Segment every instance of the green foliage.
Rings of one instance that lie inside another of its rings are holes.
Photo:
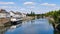
[[[27,12],[27,16],[35,16],[35,13],[31,11],[31,13],[29,15]]]
[[[56,23],[60,23],[60,16],[59,18],[60,14],[60,10],[55,11],[57,10],[53,11],[51,11],[45,14],[45,16],[52,17],[55,21]]]
[[[31,13],[29,15],[27,12],[27,16],[37,16],[37,18],[40,18],[44,16],[46,14],[35,14],[35,13],[31,11]]]

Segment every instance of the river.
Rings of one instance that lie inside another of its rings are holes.
[[[4,34],[56,34],[58,33],[54,32],[54,28],[53,28],[52,24],[50,24],[48,19],[44,18],[40,18],[40,19],[31,20],[27,21],[21,21],[23,22],[18,25],[14,25],[10,27],[10,28],[6,30]],[[12,28],[13,27],[15,28]]]

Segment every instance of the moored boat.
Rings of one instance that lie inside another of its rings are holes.
[[[11,18],[11,24],[15,25],[21,23],[22,19],[20,18]]]

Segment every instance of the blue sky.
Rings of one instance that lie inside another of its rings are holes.
[[[25,13],[30,13],[32,11],[38,14],[44,13],[54,10],[59,10],[60,8],[60,0],[0,0],[0,8],[5,9],[8,11],[12,11],[11,10],[15,11],[19,11]]]

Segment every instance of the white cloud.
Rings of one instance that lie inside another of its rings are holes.
[[[33,2],[24,2],[25,5],[32,5],[36,3]]]
[[[47,3],[43,3],[39,5],[48,6],[56,6],[56,4],[51,4]]]
[[[0,2],[0,4],[16,4],[13,2]]]

